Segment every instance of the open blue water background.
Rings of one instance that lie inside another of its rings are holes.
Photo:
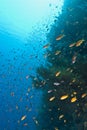
[[[47,28],[46,30],[47,25],[49,29],[50,30],[51,25],[54,20],[55,15],[58,15],[58,12],[60,11],[61,13],[61,7],[60,10],[58,11],[55,7],[58,3],[54,2],[54,3],[48,1],[48,4],[44,1],[43,3],[40,1],[36,0],[32,2],[28,2],[27,0],[25,2],[17,1],[9,1],[11,0],[4,1],[0,0],[0,8],[1,6],[0,13],[0,130],[34,130],[36,129],[36,125],[33,119],[39,113],[41,101],[41,92],[36,90],[33,86],[31,79],[31,77],[34,77],[36,73],[36,69],[39,65],[44,64],[45,66],[45,62],[43,56],[44,50],[43,52],[42,46],[46,44],[47,44],[46,37]],[[36,10],[34,7],[33,10],[35,9],[34,13],[33,13],[31,8],[36,5],[36,7],[41,6],[40,8],[41,10],[41,8],[45,10],[43,4],[45,2],[46,10],[47,11],[48,9],[48,14],[45,18],[46,13],[42,11],[43,16],[41,17],[42,14],[39,14],[40,10],[36,12],[36,14],[34,14]],[[21,118],[26,115],[26,119],[23,121],[21,121]],[[54,13],[49,13],[49,9],[53,12]],[[28,6],[27,4],[31,4],[32,7]],[[51,4],[54,6],[50,9]],[[26,3],[24,6],[22,4]],[[35,19],[35,23],[33,22]]]

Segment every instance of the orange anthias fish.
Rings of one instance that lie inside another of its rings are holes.
[[[60,100],[64,100],[68,98],[68,94],[66,95],[61,96]]]
[[[50,98],[49,101],[53,101],[55,98],[55,96],[54,96]]]
[[[76,47],[80,46],[85,40],[83,39],[80,40],[76,42]]]
[[[82,94],[81,98],[82,97],[83,98],[87,96],[87,94],[86,93]]]
[[[73,43],[69,45],[70,48],[76,45],[74,44],[76,43]]]
[[[58,77],[59,76],[61,72],[60,71],[56,73],[55,76]]]
[[[60,40],[66,35],[62,34],[60,35],[56,38],[56,40]]]
[[[72,103],[77,101],[77,100],[76,96],[72,98],[71,101]]]

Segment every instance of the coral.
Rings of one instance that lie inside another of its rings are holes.
[[[85,41],[86,41],[87,40],[86,33],[87,35],[87,31],[85,28],[87,24],[86,19],[86,12],[83,13],[83,9],[82,11],[81,9],[79,13],[76,13],[79,7],[79,3],[81,6],[80,0],[79,1],[78,3],[77,1],[75,6],[74,2],[76,1],[72,2],[67,3],[71,6],[67,9],[73,11],[69,11],[65,10],[62,15],[61,13],[60,20],[61,21],[59,24],[59,19],[53,24],[57,25],[53,26],[50,32],[47,36],[48,39],[50,43],[52,43],[49,49],[47,49],[47,59],[46,57],[47,62],[46,66],[40,66],[37,70],[37,75],[36,79],[32,78],[33,80],[34,87],[43,91],[43,99],[42,97],[43,105],[41,106],[41,110],[38,116],[39,124],[38,130],[55,130],[53,129],[58,128],[61,130],[76,130],[80,128],[84,129],[86,128],[87,120],[86,122],[87,116],[86,110],[87,104],[87,76],[87,43],[85,42],[80,46],[78,47],[74,46],[72,47],[68,47],[72,44],[71,43],[75,42],[84,37]],[[65,37],[60,41],[56,41],[56,37],[58,36],[62,29],[63,31],[64,29]],[[59,100],[61,99],[60,97],[67,94],[68,96],[69,97],[64,100]],[[86,95],[82,99],[82,94]],[[51,101],[48,99],[52,98],[53,100]],[[64,115],[63,117],[60,115]],[[61,24],[62,26],[59,25]],[[63,118],[58,118],[61,117]]]

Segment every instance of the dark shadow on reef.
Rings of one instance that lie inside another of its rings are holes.
[[[37,69],[37,77],[33,79],[34,87],[43,91],[43,100],[42,98],[43,103],[39,114],[37,118],[38,122],[37,129],[40,130],[87,130],[87,8],[86,10],[87,5],[87,1],[85,0],[72,0],[72,2],[69,0],[65,0],[65,4],[64,5],[62,14],[58,18],[56,17],[54,21],[54,24],[51,29],[47,36],[47,38],[50,44],[47,49],[45,56],[46,56],[47,64],[46,66],[42,66],[38,68]]]

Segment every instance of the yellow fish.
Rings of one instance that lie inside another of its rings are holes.
[[[60,99],[63,100],[67,99],[68,97],[68,95],[63,95],[63,97],[62,95]]]
[[[80,46],[85,40],[83,39],[80,40],[76,42],[76,47]]]
[[[60,54],[62,52],[60,51],[56,51],[55,54],[56,55]]]
[[[87,94],[86,93],[82,94],[81,98],[82,97],[83,98],[87,96]]]
[[[72,103],[77,101],[77,100],[76,96],[72,98],[71,101]]]
[[[66,35],[62,34],[60,35],[56,38],[56,40],[60,40]]]
[[[21,119],[21,121],[25,120],[26,116],[25,114]]]
[[[59,118],[59,120],[64,117],[64,115],[60,115]]]
[[[72,81],[73,83],[76,82],[76,79],[73,79]]]
[[[78,92],[73,92],[74,95],[78,94],[76,93]]]
[[[56,77],[60,75],[61,72],[60,71],[56,73]]]
[[[54,96],[50,98],[49,101],[53,101],[55,98],[55,96]]]
[[[75,46],[75,43],[73,43],[68,46],[71,47]]]

